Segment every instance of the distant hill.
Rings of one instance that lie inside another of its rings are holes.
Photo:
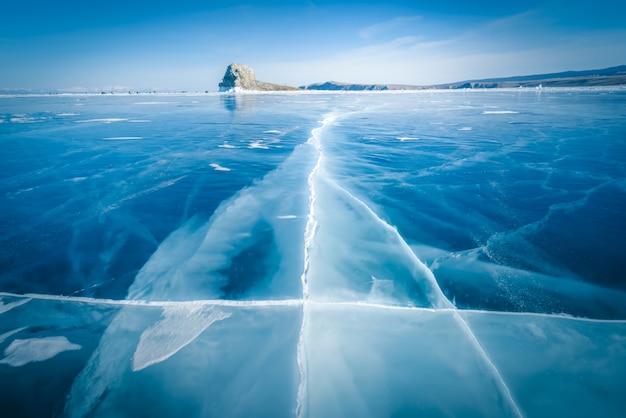
[[[536,87],[541,85],[547,87],[569,87],[626,85],[626,65],[602,69],[579,71],[570,71],[555,73],[497,78],[471,80],[435,85],[411,85],[389,84],[355,84],[331,81],[323,83],[310,84],[299,88],[307,90],[345,90],[352,91],[397,90],[447,89],[480,88]]]
[[[570,87],[593,86],[606,86],[626,84],[626,65],[602,69],[579,71],[570,71],[555,73],[497,78],[477,80],[471,80],[447,84],[436,85],[432,87],[447,89],[470,88],[495,88],[520,87],[536,87],[540,85],[547,87]]]
[[[304,86],[300,86],[301,89],[308,90],[338,90],[361,91],[399,90],[408,90],[421,88],[421,86],[394,84],[354,84],[331,81],[311,84]]]

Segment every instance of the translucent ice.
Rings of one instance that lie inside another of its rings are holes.
[[[626,229],[626,151],[623,89],[516,91],[505,90],[436,92],[192,95],[130,97],[61,96],[0,98],[0,134],[4,155],[0,171],[0,365],[1,416],[128,417],[216,416],[223,417],[470,417],[619,416],[625,410],[626,320],[625,250],[619,232]]]

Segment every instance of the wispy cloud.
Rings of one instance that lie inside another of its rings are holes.
[[[348,48],[298,62],[284,63],[281,71],[298,76],[297,84],[330,80],[363,83],[436,84],[473,79],[533,74],[606,67],[626,63],[626,51],[617,40],[626,38],[626,29],[571,31],[564,31],[550,21],[550,16],[533,11],[476,22],[472,25],[450,27],[425,18],[396,18],[362,29],[360,33],[364,41],[360,47]],[[412,23],[414,30],[397,31],[394,22]],[[440,28],[439,32],[428,28]]]
[[[371,39],[379,35],[402,30],[403,31],[414,29],[417,22],[423,18],[420,16],[401,16],[390,20],[371,25],[360,30],[358,34],[362,39]]]

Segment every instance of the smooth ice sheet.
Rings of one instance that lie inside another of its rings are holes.
[[[626,90],[621,88],[359,93],[191,95],[0,97],[0,143],[4,157],[0,175],[0,292],[0,316],[0,415],[48,417],[345,417],[471,417],[620,416],[624,409],[626,286],[624,281],[626,213]]]
[[[521,409],[527,417],[559,416],[576,417],[619,417],[626,409],[626,379],[626,321],[602,321],[579,319],[570,317],[529,314],[507,314],[483,312],[466,312],[462,314],[467,321],[515,395]]]
[[[52,299],[48,300],[25,298],[10,298],[17,307],[0,314],[0,386],[2,397],[2,407],[0,415],[8,417],[38,417],[59,416],[63,410],[66,398],[75,380],[98,345],[101,337],[112,318],[119,311],[118,307],[100,303],[93,304]]]
[[[176,304],[174,308],[130,306],[124,308],[104,334],[98,348],[74,383],[65,410],[65,416],[122,417],[149,416],[153,417],[196,416],[247,417],[254,416],[290,417],[294,414],[298,375],[296,357],[296,349],[301,321],[301,306],[242,307],[238,308],[208,305],[200,306],[193,302]],[[170,348],[151,344],[147,341],[166,334],[172,336],[172,340],[164,341]],[[170,345],[182,338],[186,339],[173,350]],[[188,333],[200,326],[206,327],[192,336]]]
[[[303,417],[343,417],[349,415],[364,417],[381,417],[385,416],[412,417],[423,416],[434,417],[453,416],[457,417],[518,416],[514,402],[454,311],[439,311],[339,304],[324,305],[312,303],[308,305],[304,338],[306,365],[306,382],[301,401]]]

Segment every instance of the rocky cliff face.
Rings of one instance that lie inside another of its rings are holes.
[[[222,80],[219,84],[220,91],[241,90],[272,91],[280,91],[299,90],[298,88],[294,87],[270,83],[257,80],[253,71],[248,65],[233,63],[228,66],[225,74]]]

